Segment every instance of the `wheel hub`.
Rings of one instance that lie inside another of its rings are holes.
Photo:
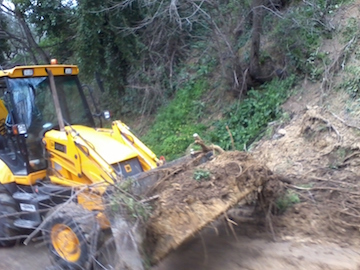
[[[57,224],[52,227],[51,234],[51,238],[52,244],[57,253],[64,259],[70,262],[76,262],[79,258],[81,254],[81,247],[80,242],[75,232],[69,227],[63,224]]]

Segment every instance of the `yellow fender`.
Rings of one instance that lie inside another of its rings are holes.
[[[8,184],[16,181],[14,175],[7,165],[1,160],[0,161],[0,184]]]
[[[4,161],[0,160],[0,184],[7,184],[15,182],[20,185],[31,185],[35,184],[37,180],[45,179],[46,175],[46,170],[45,170],[34,172],[28,175],[14,175],[13,173]]]

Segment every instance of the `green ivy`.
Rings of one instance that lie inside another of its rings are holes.
[[[224,112],[223,119],[213,123],[212,131],[210,134],[210,140],[227,150],[231,149],[231,139],[226,127],[227,125],[230,130],[234,140],[235,148],[241,150],[253,142],[258,137],[261,132],[265,130],[268,122],[272,121],[281,116],[281,110],[280,106],[288,97],[290,93],[290,90],[295,80],[294,75],[284,80],[274,80],[260,87],[260,90],[252,90],[247,93],[247,98],[242,101],[235,102]]]
[[[194,82],[190,82],[184,87],[176,92],[174,99],[160,109],[154,124],[149,131],[143,138],[144,141],[156,154],[165,156],[169,160],[174,159],[182,155],[182,154],[193,141],[193,133],[201,133],[206,130],[206,125],[199,123],[199,118],[203,116],[204,104],[201,103],[200,99],[203,94],[208,88],[207,82],[203,79]]]
[[[284,80],[275,80],[261,86],[259,90],[250,90],[245,100],[233,102],[223,113],[223,117],[221,120],[213,121],[206,125],[198,121],[204,118],[205,110],[208,109],[201,99],[208,86],[205,80],[200,80],[190,83],[178,91],[174,99],[161,109],[155,120],[154,124],[147,134],[143,137],[143,141],[158,155],[164,155],[169,161],[183,155],[185,151],[193,141],[193,133],[199,133],[203,139],[218,145],[227,150],[231,149],[232,146],[230,136],[226,128],[228,126],[232,134],[234,140],[235,148],[241,150],[253,142],[267,128],[267,123],[276,119],[282,115],[281,109],[281,105],[288,97],[295,80],[295,76],[291,76]]]

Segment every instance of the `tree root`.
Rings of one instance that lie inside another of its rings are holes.
[[[195,143],[201,146],[202,149],[204,153],[211,152],[217,152],[219,154],[226,152],[219,146],[211,144],[210,146],[207,146],[197,133],[196,132],[193,136],[195,140]]]

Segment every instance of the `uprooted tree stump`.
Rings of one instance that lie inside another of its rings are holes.
[[[113,233],[118,252],[116,269],[143,269],[160,261],[170,252],[178,247],[208,224],[216,219],[248,196],[260,192],[264,184],[275,175],[264,165],[257,161],[248,153],[234,151],[232,152],[224,152],[217,156],[211,156],[209,161],[204,163],[204,159],[210,155],[202,154],[194,158],[187,157],[177,162],[146,173],[135,179],[128,180],[127,187],[127,192],[138,199],[137,203],[143,205],[139,208],[135,208],[133,199],[127,202],[122,201],[122,205],[127,205],[127,207],[109,207]],[[116,191],[111,198],[116,201]],[[144,211],[138,211],[142,206]]]

